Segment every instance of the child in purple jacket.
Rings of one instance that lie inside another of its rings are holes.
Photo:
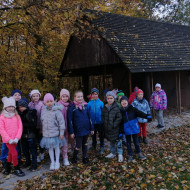
[[[42,161],[44,158],[44,149],[40,147],[40,145],[39,144],[42,138],[42,127],[41,120],[40,120],[42,108],[44,107],[44,105],[42,101],[40,101],[41,93],[40,94],[39,90],[35,89],[36,90],[32,90],[29,95],[31,99],[31,101],[28,106],[28,107],[32,109],[36,109],[37,111],[37,142],[39,147],[40,153],[38,157],[37,156],[37,161],[38,163]]]
[[[167,97],[165,91],[161,89],[161,84],[157,83],[155,86],[155,90],[152,94],[152,95],[150,99],[150,107],[154,109],[156,116],[156,117],[158,121],[158,126],[156,127],[161,128],[165,127],[164,126],[163,111],[164,110],[168,109],[167,108]]]

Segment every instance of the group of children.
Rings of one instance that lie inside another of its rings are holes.
[[[68,143],[70,143],[73,151],[72,163],[78,163],[78,153],[82,146],[82,161],[84,164],[89,162],[87,151],[88,137],[92,134],[92,148],[95,149],[97,148],[96,134],[98,133],[100,138],[100,154],[104,154],[104,137],[110,142],[110,153],[105,158],[115,158],[117,149],[119,163],[123,161],[123,151],[122,144],[127,146],[129,163],[133,160],[133,154],[131,146],[131,137],[132,137],[138,157],[143,160],[147,158],[141,152],[139,142],[147,143],[146,134],[146,125],[147,121],[151,121],[150,108],[148,103],[143,97],[143,91],[138,89],[136,93],[136,97],[131,105],[122,91],[107,91],[105,95],[105,102],[103,103],[99,98],[99,90],[94,87],[91,91],[91,99],[88,104],[84,101],[83,92],[79,90],[74,93],[74,100],[71,102],[69,90],[63,88],[60,93],[60,99],[57,103],[53,94],[47,93],[41,102],[41,93],[37,90],[32,90],[30,93],[31,102],[29,103],[27,99],[23,97],[20,90],[13,90],[10,97],[4,97],[2,101],[4,105],[0,118],[0,132],[3,142],[1,156],[1,160],[5,169],[3,174],[8,175],[11,170],[11,161],[14,167],[14,174],[18,176],[25,176],[24,172],[20,169],[21,161],[21,149],[25,158],[25,163],[21,166],[24,168],[30,167],[31,172],[37,170],[37,163],[44,159],[44,149],[48,149],[51,162],[50,166],[50,170],[58,170],[60,167],[60,153],[62,153],[63,163],[66,166],[70,165],[67,154],[68,150]],[[143,139],[140,137],[143,132]]]

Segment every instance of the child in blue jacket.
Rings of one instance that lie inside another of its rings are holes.
[[[151,121],[152,117],[148,114],[146,114],[133,107],[133,106],[128,103],[128,98],[125,96],[123,96],[120,100],[122,108],[121,109],[122,116],[123,122],[124,132],[126,136],[127,144],[128,156],[129,154],[128,162],[131,162],[133,159],[133,154],[131,144],[131,137],[133,138],[133,142],[135,146],[135,148],[139,158],[143,160],[147,159],[146,158],[141,152],[138,140],[138,134],[140,131],[139,129],[137,117],[145,118],[149,120],[147,121]]]
[[[67,117],[68,123],[67,121],[69,133],[71,137],[71,138],[75,138],[76,142],[73,155],[72,163],[77,163],[77,156],[80,149],[82,146],[83,156],[83,163],[85,164],[89,162],[87,152],[87,144],[88,136],[89,134],[93,135],[94,133],[94,129],[92,124],[90,120],[89,111],[88,113],[87,103],[84,101],[83,96],[83,92],[81,91],[76,91],[74,94],[74,100],[73,104],[70,105],[68,109]]]
[[[95,88],[94,87],[91,91],[92,98],[89,102],[87,108],[88,108],[91,120],[94,127],[94,135],[92,137],[92,145],[93,149],[96,149],[97,142],[96,140],[96,136],[97,132],[99,133],[100,143],[100,154],[103,154],[104,150],[104,143],[103,130],[102,126],[101,115],[102,109],[104,106],[103,102],[99,99],[99,90]]]

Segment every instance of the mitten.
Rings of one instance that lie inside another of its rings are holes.
[[[148,122],[151,122],[152,120],[152,118],[149,114],[147,117]]]
[[[16,144],[18,143],[19,139],[15,138],[14,141]]]
[[[10,139],[9,142],[9,144],[13,144],[14,140],[12,139]]]

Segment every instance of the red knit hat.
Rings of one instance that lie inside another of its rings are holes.
[[[144,92],[140,89],[138,89],[137,92],[137,97],[139,93],[143,93]]]

